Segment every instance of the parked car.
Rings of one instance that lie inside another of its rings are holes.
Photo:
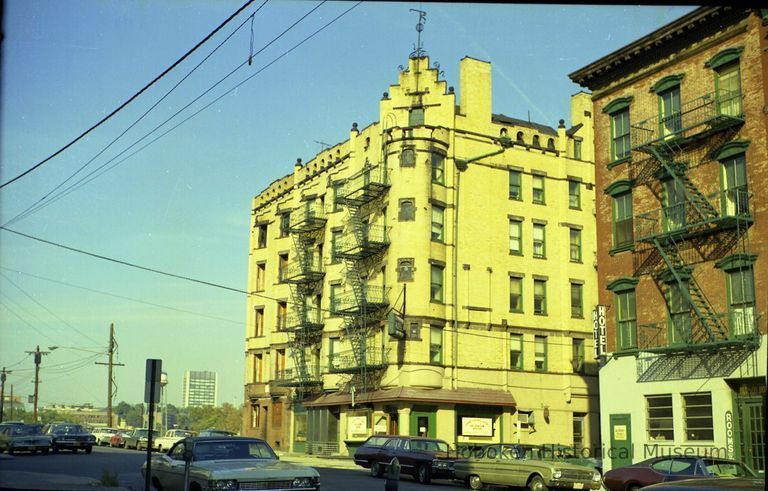
[[[540,450],[535,446],[527,446],[501,443],[488,445],[479,451],[473,451],[471,457],[456,460],[454,464],[455,478],[464,481],[467,486],[474,490],[480,490],[487,484],[527,488],[533,491],[544,490],[551,488],[572,489],[601,489],[601,475],[593,468],[555,460],[534,458]]]
[[[643,488],[644,490],[659,491],[718,491],[722,490],[751,491],[765,490],[766,483],[765,478],[747,478],[725,477],[713,478],[688,479],[677,481],[656,484]]]
[[[746,465],[738,461],[727,459],[705,457],[659,456],[628,466],[610,470],[604,474],[604,484],[610,491],[633,491],[649,485],[664,482],[696,478],[729,477],[756,477],[755,473]]]
[[[199,432],[198,436],[208,436],[221,437],[236,436],[236,433],[230,431],[217,429],[212,429],[208,428]]]
[[[40,425],[14,424],[0,426],[0,452],[5,451],[10,455],[20,451],[28,451],[32,453],[39,451],[44,454],[48,454],[51,448],[52,442],[51,437],[42,433]]]
[[[543,457],[556,460],[563,460],[570,463],[595,468],[602,476],[602,458],[590,454],[588,449],[578,450],[571,446],[560,444],[544,444],[540,446],[543,452]]]
[[[123,443],[123,447],[128,449],[147,450],[149,430],[145,427],[140,429],[135,429],[124,436]],[[160,436],[159,431],[153,429],[152,434],[153,440]],[[153,446],[154,448],[154,441]]]
[[[93,445],[96,443],[94,435],[89,432],[80,424],[68,423],[52,423],[47,425],[43,428],[43,432],[51,437],[52,441],[52,452],[57,453],[63,449],[69,449],[75,452],[82,448],[86,453],[91,454]]]
[[[159,452],[169,449],[173,444],[182,439],[196,436],[194,431],[179,429],[173,429],[167,431],[165,435],[154,440],[153,447]]]
[[[397,457],[399,463],[401,467],[401,474],[411,474],[417,482],[428,484],[432,478],[453,479],[453,467],[448,443],[442,440],[432,438],[403,436],[371,436],[355,451],[354,458],[356,464],[371,470],[371,475],[375,477],[382,477],[393,457]]]
[[[151,479],[155,488],[169,491],[182,489],[185,464],[184,456],[187,444],[191,445],[190,489],[289,489],[297,491],[316,491],[320,490],[319,473],[315,468],[281,462],[270,446],[262,439],[239,437],[195,437],[179,441],[165,454],[159,453],[151,455]],[[146,479],[146,461],[142,466],[142,474]]]
[[[102,427],[94,430],[93,434],[96,439],[96,445],[109,445],[110,438],[121,430],[114,428]]]
[[[121,430],[111,436],[109,440],[109,446],[114,447],[121,448],[125,446],[125,437],[129,432],[125,430]]]

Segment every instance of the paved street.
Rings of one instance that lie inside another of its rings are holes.
[[[77,476],[99,481],[105,472],[116,475],[120,487],[132,491],[142,491],[145,485],[140,472],[140,467],[144,460],[144,452],[106,447],[95,447],[92,454],[63,452],[58,454],[41,455],[20,454],[10,457],[3,453],[0,459],[0,482],[5,486],[11,485],[2,477],[14,472],[33,473],[47,477]],[[347,459],[327,459],[288,455],[281,460],[313,466],[320,472],[323,491],[383,490],[386,480],[369,477],[368,470],[356,467]],[[460,484],[447,481],[436,481],[428,486],[418,484],[410,477],[404,476],[399,484],[399,491],[424,491],[442,489],[464,489]]]

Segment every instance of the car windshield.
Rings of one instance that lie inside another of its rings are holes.
[[[15,426],[11,428],[12,435],[37,435],[41,434],[40,426]]]
[[[257,441],[213,441],[209,442],[199,442],[195,444],[193,452],[194,460],[198,461],[219,460],[258,459],[276,459],[275,454],[265,442]]]
[[[54,427],[54,432],[59,433],[68,434],[83,433],[85,432],[84,428],[80,425],[58,425]]]
[[[708,473],[721,477],[753,477],[756,475],[749,468],[739,462],[723,461],[708,459],[703,459],[703,465]]]

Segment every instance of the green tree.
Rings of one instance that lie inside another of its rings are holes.
[[[130,407],[124,417],[125,422],[128,426],[137,427],[143,427],[144,413],[144,408],[143,404],[136,404]]]

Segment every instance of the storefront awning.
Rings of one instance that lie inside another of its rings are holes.
[[[473,404],[500,407],[515,407],[516,403],[511,393],[496,390],[473,388],[465,388],[456,390],[438,389],[421,389],[410,387],[397,387],[397,388],[377,390],[377,391],[355,394],[355,404],[374,403],[389,403],[404,402],[434,404]],[[351,405],[352,399],[350,393],[333,393],[321,395],[311,400],[305,400],[302,404],[306,407],[319,407],[343,405]]]

